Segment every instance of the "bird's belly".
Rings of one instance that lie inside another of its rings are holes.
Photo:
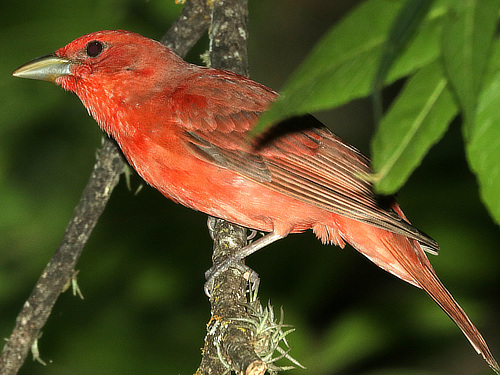
[[[266,232],[277,231],[284,235],[309,229],[325,215],[325,211],[269,188],[242,176],[233,171],[219,167],[193,157],[184,157],[182,161],[168,160],[164,155],[160,158],[152,157],[153,153],[144,154],[138,153],[129,154],[125,153],[130,162],[143,179],[167,197],[178,203],[188,207],[242,226]]]

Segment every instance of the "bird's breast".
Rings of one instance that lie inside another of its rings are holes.
[[[133,137],[118,137],[118,142],[124,154],[132,166],[145,181],[170,199],[185,206],[243,226],[263,231],[274,231],[279,224],[284,236],[290,232],[298,232],[308,229],[325,215],[325,211],[276,191],[245,177],[233,170],[221,167],[200,158],[186,148],[182,140],[173,129],[166,134],[165,128],[161,137],[158,132],[136,132]]]

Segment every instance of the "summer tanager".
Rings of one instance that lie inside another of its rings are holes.
[[[377,197],[367,176],[370,172],[369,161],[354,148],[346,144],[312,116],[305,116],[284,122],[252,142],[248,142],[247,133],[278,94],[272,90],[247,78],[230,72],[193,65],[184,61],[162,44],[134,33],[122,31],[101,31],[82,36],[50,55],[33,60],[14,71],[14,76],[51,81],[76,94],[103,130],[116,140],[126,158],[142,178],[170,199],[186,206],[249,228],[269,233],[242,249],[241,258],[289,234],[311,229],[321,241],[344,247],[346,241],[377,265],[407,282],[424,290],[453,320],[494,371],[500,374],[500,369],[482,336],[438,278],[424,252],[436,253],[439,247],[435,241],[412,226],[394,200]]]

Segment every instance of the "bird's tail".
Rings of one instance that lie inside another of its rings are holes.
[[[386,247],[407,272],[416,281],[416,285],[426,291],[429,295],[446,313],[457,325],[461,330],[475,349],[496,373],[500,375],[500,368],[483,337],[450,293],[440,281],[420,245],[414,240],[408,240],[419,260],[419,262],[410,259],[391,243],[385,243]]]
[[[402,235],[394,233],[359,222],[353,222],[344,217],[340,221],[349,220],[349,223],[340,223],[340,231],[343,238],[364,255],[380,267],[402,279],[426,291],[429,295],[459,327],[475,349],[496,373],[500,375],[500,368],[488,347],[486,342],[480,333],[470,320],[464,311],[458,304],[450,293],[440,281],[428,259],[421,245],[415,240],[407,238]],[[403,219],[407,220],[397,204],[393,207]]]

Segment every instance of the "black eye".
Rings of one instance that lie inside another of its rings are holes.
[[[103,43],[99,41],[92,41],[88,43],[86,47],[86,52],[89,57],[96,57],[103,51],[104,47]]]

